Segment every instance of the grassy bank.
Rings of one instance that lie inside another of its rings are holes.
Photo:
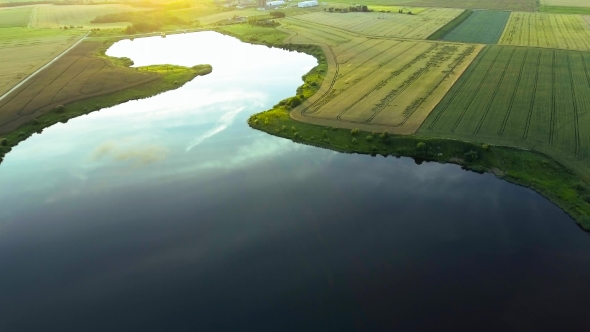
[[[405,136],[398,136],[361,131],[319,126],[300,122],[292,119],[289,114],[291,110],[318,90],[327,72],[327,66],[325,56],[319,47],[311,45],[283,45],[284,48],[305,52],[316,57],[319,64],[303,77],[305,83],[297,89],[297,95],[279,102],[270,110],[251,116],[248,122],[251,127],[298,143],[325,148],[345,153],[356,153],[376,156],[411,157],[418,163],[426,161],[457,164],[468,170],[480,173],[490,172],[507,181],[533,189],[549,199],[573,217],[584,230],[590,231],[590,185],[581,180],[579,176],[553,159],[543,154],[528,150],[517,149],[488,145],[483,142],[477,143],[413,135]],[[274,44],[277,38],[274,31],[269,30],[267,37],[259,29],[256,33],[256,43]],[[248,31],[247,25],[234,30],[231,34],[245,41],[251,37],[253,32],[241,35],[237,32]]]
[[[105,108],[110,107],[132,100],[147,98],[180,87],[197,76],[209,74],[213,69],[208,65],[200,65],[192,67],[186,67],[170,65],[156,65],[152,66],[140,67],[135,70],[158,74],[157,79],[138,86],[99,96],[92,97],[56,107],[53,111],[47,113],[35,119],[13,131],[0,137],[0,164],[6,153],[10,152],[12,148],[35,133],[41,133],[43,129],[51,126],[59,122],[65,123],[70,119]],[[99,50],[95,57],[107,57],[113,65],[120,67],[127,67],[133,64],[130,59],[123,58],[110,58],[103,54],[111,45],[120,39],[111,39],[104,42],[104,47]]]

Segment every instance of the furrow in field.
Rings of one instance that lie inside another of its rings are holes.
[[[525,91],[527,87],[532,84],[532,96],[530,102],[531,103],[527,103],[528,107],[528,114],[525,121],[524,125],[524,129],[522,139],[527,139],[533,115],[535,108],[535,103],[538,97],[536,96],[539,79],[541,59],[542,59],[542,52],[538,50],[538,56],[537,61],[535,67],[531,69],[531,71],[526,72],[530,77],[530,72],[535,71],[534,79],[530,83],[525,80],[525,84],[523,84],[523,88]],[[517,102],[522,101],[527,99],[518,99]],[[512,128],[509,132],[513,132],[516,131]],[[517,121],[513,120],[512,123],[517,123]],[[511,127],[518,127],[513,125]]]
[[[387,70],[378,70],[381,68],[376,68],[372,71],[363,75],[363,79],[359,80],[355,80],[355,84],[351,84],[347,89],[355,92],[353,93],[344,93],[335,91],[331,93],[338,93],[339,98],[330,97],[327,102],[323,101],[317,102],[314,108],[321,104],[323,105],[316,116],[331,119],[337,118],[344,111],[354,106],[373,92],[376,84],[386,81],[391,78],[392,73],[391,70],[395,71],[396,69],[406,67],[410,63],[415,60],[416,56],[428,52],[428,49],[433,49],[432,45],[424,43],[417,44],[414,42],[405,42],[401,44],[405,47],[399,50],[400,52],[396,54],[394,59],[389,63]]]
[[[503,49],[500,49],[499,51],[493,59],[490,66],[487,69],[481,78],[481,80],[476,89],[473,91],[472,96],[462,110],[462,111],[451,129],[451,132],[455,132],[457,128],[460,124],[467,111],[475,99],[480,90],[483,85],[483,82],[487,79],[490,72],[494,66],[498,57]]]
[[[506,87],[508,85],[505,81],[506,74],[512,62],[513,57],[516,50],[515,47],[510,54],[509,59],[505,63],[501,64],[504,65],[504,69],[497,84],[494,89],[491,96],[490,100],[485,107],[480,119],[477,123],[476,127],[473,132],[474,135],[477,135],[486,120],[486,118],[490,112],[490,108],[499,100],[503,100],[506,95],[501,95],[497,101],[498,92],[502,87]]]
[[[527,129],[523,138],[533,142],[541,144],[546,144],[550,141],[552,122],[552,111],[554,108],[554,69],[553,65],[554,61],[554,51],[542,52],[539,64],[539,74],[536,81],[535,99]]]
[[[442,67],[446,70],[440,70],[434,69],[430,75],[426,75],[414,82],[413,86],[402,95],[399,101],[396,101],[397,105],[392,105],[391,102],[378,114],[371,121],[372,124],[377,124],[395,127],[411,127],[409,132],[413,132],[417,129],[432,110],[435,105],[443,96],[452,83],[446,84],[449,86],[443,89],[443,94],[439,93],[439,90],[448,79],[450,75],[454,74],[456,69],[460,68],[468,57],[472,56],[476,49],[476,46],[458,46],[456,52],[451,53],[444,57],[439,59],[439,64],[434,67]]]
[[[439,121],[444,117],[443,123],[442,121],[439,129],[443,130],[448,119],[452,117],[453,113],[446,114],[450,107],[460,100],[463,90],[472,77],[478,70],[484,61],[490,51],[491,47],[486,47],[478,56],[474,62],[463,74],[459,80],[459,82],[453,86],[449,92],[437,106],[429,118],[433,119],[427,124],[428,130],[434,130]],[[484,68],[485,64],[483,64]]]
[[[497,92],[502,84],[502,80],[516,49],[512,47],[503,47],[490,64],[489,69],[481,78],[479,84],[474,90],[470,100],[468,100],[465,107],[462,111],[460,116],[452,129],[456,133],[469,136],[474,134],[479,128],[480,122],[485,121],[490,105],[494,102]]]
[[[523,73],[525,69],[525,65],[527,62],[529,51],[528,47],[520,64],[518,71],[518,77],[515,84],[508,86],[506,93],[511,95],[509,103],[506,109],[506,112],[504,116],[499,129],[496,133],[500,136],[502,136],[506,127],[516,99],[518,90],[520,88],[520,84],[523,76]]]
[[[433,56],[429,58],[424,67],[420,67],[397,88],[391,91],[377,104],[369,118],[364,122],[368,123],[372,122],[391,125],[401,123],[405,117],[403,112],[395,112],[396,109],[405,109],[410,107],[412,101],[427,93],[429,86],[436,81],[436,74],[442,74],[442,71],[435,71],[430,75],[431,69],[438,67],[452,58],[452,54],[458,50],[458,46],[452,45],[443,45]],[[398,98],[403,95],[404,96],[409,95],[409,98]],[[381,114],[385,114],[377,119]]]
[[[383,52],[373,59],[372,63],[369,66],[364,64],[356,67],[351,71],[344,75],[340,75],[330,92],[315,104],[314,107],[309,108],[308,114],[312,114],[317,112],[325,105],[348,90],[353,87],[358,88],[357,84],[358,84],[368,78],[373,80],[375,79],[374,75],[378,75],[378,71],[386,67],[391,63],[395,61],[416,46],[416,43],[412,42],[398,42],[385,51],[391,51],[393,47],[401,43],[402,45],[393,52]],[[343,79],[347,77],[352,74],[354,74],[351,78]]]
[[[352,122],[363,123],[370,119],[374,108],[378,105],[372,104],[377,100],[383,102],[391,92],[401,88],[405,89],[408,81],[414,79],[412,76],[421,68],[427,64],[428,60],[438,47],[435,43],[429,49],[417,56],[400,68],[394,71],[385,79],[376,84],[372,84],[372,90],[365,94],[356,102],[348,107],[344,108],[337,117],[339,120]],[[400,87],[400,81],[402,82]]]

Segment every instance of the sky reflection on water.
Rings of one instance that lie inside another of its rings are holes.
[[[473,328],[480,330],[578,328],[588,323],[586,302],[590,294],[590,240],[566,214],[537,194],[486,175],[465,172],[456,166],[427,163],[417,166],[413,160],[341,154],[293,143],[248,128],[246,118],[293,94],[303,74],[317,63],[306,55],[244,44],[212,32],[121,41],[108,54],[131,57],[137,65],[168,63],[188,65],[212,63],[214,74],[196,79],[180,89],[143,100],[129,102],[51,127],[14,148],[0,168],[0,196],[0,331],[56,329],[62,331],[217,331],[260,330],[295,331],[328,330],[350,331],[450,329]]]

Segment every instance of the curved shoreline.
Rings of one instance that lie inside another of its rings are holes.
[[[550,156],[538,151],[514,147],[496,146],[446,138],[428,137],[417,135],[387,135],[383,140],[374,132],[339,128],[315,124],[299,119],[302,115],[297,111],[304,107],[309,97],[321,91],[322,87],[329,86],[324,80],[336,71],[335,66],[329,66],[330,60],[325,45],[311,44],[321,49],[324,54],[320,57],[303,44],[291,44],[292,38],[297,34],[279,27],[277,29],[290,34],[281,45],[271,44],[265,45],[280,47],[307,53],[317,58],[319,64],[303,77],[305,83],[297,89],[297,96],[285,99],[269,110],[253,115],[248,121],[250,127],[278,137],[290,139],[298,143],[329,149],[337,152],[414,158],[417,162],[426,161],[457,164],[464,169],[480,173],[492,173],[497,177],[511,183],[531,189],[548,199],[573,218],[584,231],[590,232],[590,187],[582,177]],[[301,105],[293,109],[289,106],[293,99],[302,95],[306,97]],[[320,84],[313,85],[309,78],[313,76],[317,80],[317,73],[323,75]],[[245,42],[253,43],[243,36],[229,34]],[[321,67],[329,67],[324,71],[317,71]],[[469,160],[466,157],[475,155],[475,159]],[[421,148],[422,142],[427,147]]]
[[[104,94],[96,94],[90,95],[86,98],[73,100],[68,103],[64,103],[61,109],[47,112],[32,120],[0,136],[0,165],[7,153],[20,143],[35,133],[40,133],[46,128],[60,122],[64,123],[73,118],[132,100],[148,98],[161,93],[179,88],[196,77],[206,75],[212,72],[212,67],[208,65],[199,65],[192,67],[187,67],[167,65],[154,65],[139,68],[134,70],[148,70],[154,74],[156,78],[144,83],[120,90],[106,90]],[[128,38],[126,35],[105,40],[101,48],[93,57],[107,59],[114,67],[129,69],[130,61],[124,59],[114,58],[103,54],[115,42]],[[49,63],[43,69],[49,70],[53,63]]]

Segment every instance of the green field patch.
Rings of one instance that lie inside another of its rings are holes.
[[[418,132],[424,135],[454,138],[538,150],[551,156],[567,165],[588,181],[590,172],[590,135],[586,133],[590,127],[590,73],[587,68],[590,63],[590,54],[575,51],[535,49],[500,46],[488,46],[478,56],[424,122]]]
[[[443,40],[448,41],[473,43],[492,44],[496,44],[499,40],[503,32],[511,13],[504,11],[487,11],[479,10],[474,12],[458,26],[441,38]]]
[[[552,6],[542,5],[539,9],[540,12],[552,13],[557,14],[571,14],[590,15],[590,3],[588,3],[588,7],[561,6]]]
[[[34,7],[20,7],[22,8],[0,9],[0,28],[24,27],[28,26],[32,11]]]

